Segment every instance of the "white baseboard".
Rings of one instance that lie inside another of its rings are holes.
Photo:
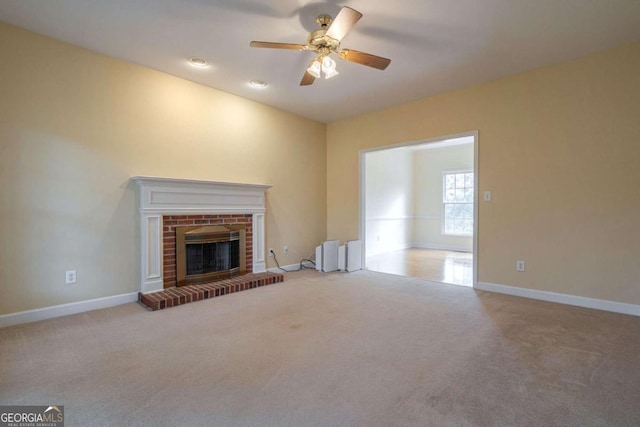
[[[441,244],[418,243],[414,243],[410,246],[413,248],[425,249],[440,250],[452,251],[459,252],[465,252],[469,253],[473,251],[471,247],[465,246],[461,246]]]
[[[54,318],[99,309],[106,308],[137,301],[138,297],[138,292],[118,295],[71,303],[7,314],[0,316],[0,327],[5,327],[9,326]]]
[[[289,272],[294,272],[299,270],[301,264],[297,263],[296,264],[286,265],[279,268],[278,267],[272,268],[270,268],[266,271],[274,273],[283,273],[283,272],[280,268],[287,270]]]
[[[367,256],[372,256],[379,255],[396,251],[409,249],[413,247],[413,245],[408,243],[404,244],[400,244],[392,246],[386,246],[381,249],[376,250],[372,250],[368,252],[367,251]]]
[[[631,304],[605,300],[584,297],[547,291],[543,291],[484,282],[477,282],[476,289],[510,295],[563,304],[606,311],[631,315],[640,316],[640,305]]]

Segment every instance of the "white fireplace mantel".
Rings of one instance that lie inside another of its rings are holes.
[[[266,272],[265,249],[265,194],[271,185],[221,182],[137,176],[131,178],[139,187],[140,245],[141,278],[140,291],[146,293],[163,290],[163,233],[162,216],[169,215],[252,214],[253,240],[253,272]]]

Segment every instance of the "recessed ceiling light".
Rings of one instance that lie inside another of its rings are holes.
[[[198,57],[190,57],[188,61],[192,66],[202,68],[208,67],[209,63],[206,59]]]
[[[256,88],[263,88],[267,86],[267,83],[263,81],[257,80],[251,80],[249,83],[251,87]]]

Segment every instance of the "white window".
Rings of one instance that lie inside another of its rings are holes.
[[[474,176],[473,171],[454,171],[450,172],[443,172],[443,234],[456,235],[473,236],[473,212],[474,190]]]

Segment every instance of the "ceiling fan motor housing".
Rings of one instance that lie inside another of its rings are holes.
[[[333,20],[331,16],[326,14],[321,14],[316,19],[317,23],[321,28],[311,32],[307,39],[307,46],[309,50],[316,51],[323,55],[326,55],[332,52],[336,52],[340,45],[340,41],[334,38],[327,36],[326,33]]]
[[[310,33],[307,41],[309,50],[318,51],[325,49],[328,51],[335,51],[339,48],[340,42],[337,40],[330,37],[326,36],[326,29],[319,29]]]

